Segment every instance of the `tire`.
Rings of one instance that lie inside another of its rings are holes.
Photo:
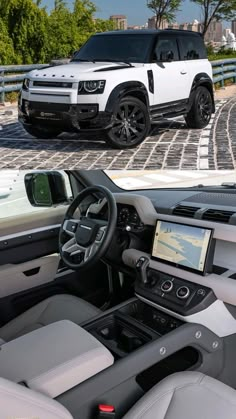
[[[56,130],[52,130],[45,128],[41,128],[30,125],[24,125],[24,129],[31,135],[39,139],[52,139],[57,137],[61,132],[61,131]]]
[[[148,134],[151,126],[150,121],[148,110],[145,104],[140,100],[134,97],[128,96],[121,99],[116,106],[112,116],[112,126],[106,132],[106,142],[114,148],[120,149],[133,148],[135,147],[144,141]]]
[[[186,123],[188,128],[199,129],[206,127],[209,123],[213,112],[213,100],[211,94],[207,88],[203,86],[199,86],[194,95],[192,106],[189,112],[185,118]]]

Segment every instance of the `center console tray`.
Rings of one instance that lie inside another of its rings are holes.
[[[99,340],[102,343],[113,353],[113,355],[119,358],[123,357],[129,353],[130,353],[156,338],[158,338],[158,334],[151,332],[145,330],[147,329],[141,326],[143,325],[136,325],[135,319],[132,322],[132,318],[126,318],[127,316],[118,312],[116,312],[109,315],[94,321],[91,325],[86,326],[86,330]]]

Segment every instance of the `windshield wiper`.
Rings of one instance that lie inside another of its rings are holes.
[[[123,63],[129,66],[130,67],[135,67],[128,61],[121,61],[121,63]]]
[[[122,61],[117,60],[105,59],[99,59],[101,58],[97,59],[95,57],[94,61],[97,62],[109,62],[114,63],[125,64],[129,66],[129,67],[133,67],[133,66],[129,61],[121,60]]]
[[[92,59],[81,59],[77,58],[79,59],[72,59],[71,61],[85,62],[89,62],[96,63],[96,61]]]
[[[236,189],[236,183],[232,182],[225,182],[223,183],[219,186],[232,189]]]
[[[221,184],[209,185],[200,184],[189,187],[186,188],[192,189],[209,188],[219,188],[232,189],[236,189],[236,183],[232,182],[225,182]]]

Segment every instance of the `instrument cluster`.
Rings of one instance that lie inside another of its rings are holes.
[[[143,230],[144,226],[136,210],[133,206],[129,205],[124,205],[118,204],[117,206],[118,210],[117,227],[123,229],[127,231],[139,231]]]

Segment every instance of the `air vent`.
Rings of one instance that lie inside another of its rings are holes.
[[[172,214],[174,215],[191,218],[194,218],[195,213],[201,208],[188,206],[178,205],[179,206],[175,207]]]
[[[223,223],[229,223],[230,217],[236,213],[234,212],[221,210],[213,209],[209,209],[203,214],[202,219],[205,220]]]

